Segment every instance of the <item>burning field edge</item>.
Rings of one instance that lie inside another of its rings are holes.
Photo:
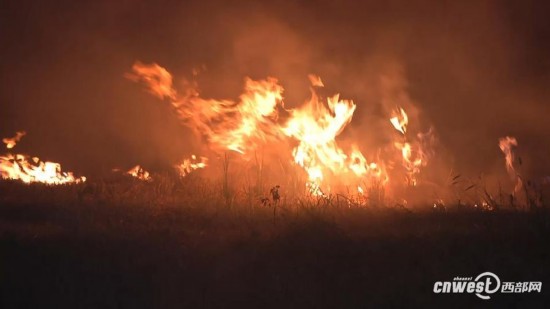
[[[284,101],[282,85],[274,77],[258,80],[246,79],[239,100],[218,100],[201,97],[196,80],[185,80],[178,91],[174,86],[172,75],[160,65],[136,62],[126,77],[145,86],[146,90],[170,108],[182,125],[192,131],[201,148],[176,162],[165,162],[155,168],[143,161],[133,167],[111,167],[83,176],[63,170],[59,163],[18,152],[25,130],[2,140],[8,152],[0,157],[0,296],[2,308],[39,307],[99,308],[204,307],[315,307],[345,308],[447,304],[477,304],[472,295],[435,295],[432,283],[455,277],[469,277],[489,271],[522,282],[549,282],[547,234],[550,230],[550,214],[547,203],[549,178],[532,176],[524,168],[522,159],[516,152],[519,142],[514,136],[503,136],[495,144],[504,156],[506,176],[481,173],[476,176],[461,173],[437,158],[438,140],[434,126],[419,123],[419,112],[401,80],[381,80],[391,95],[379,107],[384,111],[377,143],[364,146],[360,131],[339,137],[351,121],[358,105],[335,94],[327,95],[320,77],[309,75],[311,96],[304,104],[292,108]],[[543,304],[548,288],[541,293],[497,297],[490,305],[510,304],[532,308]]]

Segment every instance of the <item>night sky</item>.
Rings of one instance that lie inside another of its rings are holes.
[[[99,1],[9,1],[0,2],[0,105],[0,133],[4,138],[21,129],[28,133],[16,150],[59,162],[66,168],[83,175],[137,164],[152,165],[174,161],[192,152],[198,142],[186,128],[181,127],[167,106],[145,92],[142,87],[123,78],[135,61],[159,63],[174,74],[176,81],[190,76],[194,68],[206,66],[198,80],[205,97],[237,98],[246,75],[253,78],[278,77],[285,88],[286,101],[301,103],[309,94],[307,74],[314,73],[322,77],[328,92],[340,92],[342,98],[352,99],[359,105],[350,130],[367,141],[374,134],[379,121],[387,121],[382,106],[387,95],[379,82],[383,76],[397,81],[418,108],[421,126],[434,126],[440,144],[438,154],[455,169],[472,175],[500,170],[505,173],[497,138],[508,135],[517,137],[525,169],[535,177],[550,175],[550,56],[550,23],[548,5],[543,1],[293,1],[239,1],[145,1],[141,0]]]

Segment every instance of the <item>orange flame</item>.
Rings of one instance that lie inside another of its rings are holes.
[[[421,142],[427,135],[431,135],[431,131],[426,134],[418,134],[418,138],[420,142],[416,141],[413,143],[409,142],[406,135],[408,122],[408,116],[402,107],[393,112],[393,117],[389,119],[391,123],[396,130],[402,134],[402,141],[398,141],[394,143],[395,147],[401,152],[402,164],[405,168],[407,172],[407,182],[409,185],[416,186],[417,182],[417,176],[420,172],[420,167],[426,166],[428,157],[424,151]]]
[[[136,165],[136,166],[127,171],[126,174],[131,175],[131,176],[143,181],[151,181],[152,179],[149,172],[144,169],[139,165]]]
[[[145,65],[138,62],[133,67],[133,73],[125,75],[132,80],[143,82],[152,94],[162,99],[170,99],[171,103],[181,120],[199,135],[207,140],[213,149],[219,151],[232,150],[242,154],[255,149],[257,145],[276,138],[280,133],[277,127],[273,125],[277,118],[276,106],[281,103],[283,89],[275,78],[269,78],[265,80],[256,81],[246,78],[244,91],[238,102],[227,100],[209,100],[200,98],[195,86],[191,86],[182,97],[178,97],[177,93],[172,87],[172,76],[163,68],[156,64]]]
[[[172,76],[167,70],[157,64],[145,65],[137,61],[132,68],[135,74],[125,74],[126,77],[134,81],[143,81],[148,87],[149,92],[160,99],[169,98],[167,99],[175,100],[176,96],[176,91],[172,87]]]
[[[75,177],[72,172],[62,172],[60,163],[42,161],[37,157],[31,157],[21,154],[13,154],[9,153],[4,155],[0,156],[0,175],[2,179],[20,180],[25,183],[31,183],[36,182],[55,185],[59,184],[78,183],[86,181],[86,177]],[[12,138],[4,138],[3,141],[8,149],[12,149],[16,144],[26,133],[22,131],[16,133],[16,136]]]
[[[506,169],[511,178],[516,182],[514,190],[514,193],[518,192],[522,187],[522,183],[521,179],[516,171],[514,167],[514,160],[515,160],[514,156],[513,147],[517,147],[518,143],[515,137],[507,136],[499,139],[499,147],[505,156],[505,163]]]
[[[305,105],[298,109],[290,110],[290,118],[282,129],[285,135],[296,139],[300,144],[293,150],[294,162],[305,169],[308,175],[309,188],[317,192],[326,174],[347,178],[373,178],[387,182],[387,176],[384,170],[376,163],[369,163],[356,145],[352,145],[352,151],[348,154],[337,145],[336,138],[350,122],[356,108],[354,102],[350,100],[340,100],[338,94],[328,98],[326,107],[312,88],[312,97]],[[323,87],[320,78],[310,75],[313,86]]]
[[[56,184],[78,183],[86,181],[86,177],[75,177],[72,172],[62,172],[60,164],[53,162],[44,162],[36,157],[31,158],[25,155],[19,154],[14,155],[10,154],[0,156],[0,174],[3,179],[19,180],[25,183],[29,183],[38,182],[48,184]]]
[[[5,138],[1,141],[7,145],[5,146],[9,149],[12,149],[21,139],[22,137],[26,135],[26,132],[24,131],[18,131],[20,132],[16,132],[16,134],[14,137],[10,138]]]
[[[285,109],[283,102],[283,89],[274,77],[256,81],[246,78],[244,90],[238,101],[206,99],[201,98],[194,83],[185,83],[189,87],[180,95],[172,86],[172,77],[167,70],[156,64],[146,65],[138,62],[133,67],[133,72],[126,76],[132,80],[142,82],[152,94],[160,98],[169,100],[179,118],[198,135],[206,140],[210,148],[219,153],[230,150],[247,155],[261,145],[281,141],[298,142],[292,151],[294,163],[303,168],[308,178],[306,186],[311,194],[318,196],[325,196],[320,185],[330,185],[335,179],[336,183],[346,183],[370,180],[385,185],[389,180],[384,161],[369,163],[357,145],[351,145],[351,150],[347,151],[339,146],[336,139],[351,121],[357,106],[350,100],[341,100],[338,94],[323,100],[316,94],[315,89],[323,86],[321,79],[314,75],[308,75],[312,86],[312,97],[303,106],[293,109]],[[420,167],[426,164],[425,156],[419,142],[409,143],[404,138],[404,142],[396,143],[410,179],[416,183],[415,177]],[[401,107],[394,114],[389,121],[404,137],[409,118]],[[191,170],[207,166],[194,167],[190,162],[185,161],[177,167],[182,175],[187,175]],[[279,113],[285,114],[282,122]]]
[[[390,119],[391,124],[393,125],[395,129],[404,134],[406,133],[406,128],[408,124],[408,116],[402,108],[399,108],[398,111],[393,111],[393,115]]]
[[[499,147],[504,154],[505,156],[506,165],[505,165],[507,170],[510,174],[515,176],[515,170],[513,165],[514,159],[514,154],[512,148],[513,147],[518,145],[517,141],[515,137],[505,136],[507,137],[500,138],[499,141]]]
[[[191,155],[191,157],[183,160],[181,164],[175,165],[175,167],[178,171],[181,177],[182,176],[183,177],[189,174],[193,171],[199,169],[205,168],[207,166],[208,158],[204,157],[200,157],[200,159],[197,158],[196,155]]]

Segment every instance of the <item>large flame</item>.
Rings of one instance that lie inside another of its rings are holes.
[[[31,157],[27,155],[6,153],[7,154],[0,156],[0,175],[2,179],[20,180],[25,183],[31,183],[36,182],[48,184],[63,184],[84,182],[87,178],[83,177],[75,177],[72,172],[62,172],[60,163],[42,161],[37,157]],[[26,133],[22,131],[16,133],[16,136],[12,138],[4,138],[3,141],[8,149],[12,149],[16,144]]]
[[[318,96],[315,89],[324,86],[320,78],[313,75],[309,76],[312,86],[312,95],[310,100],[300,107],[293,109],[285,109],[283,102],[283,89],[275,78],[260,80],[245,79],[244,90],[238,101],[206,99],[201,98],[195,84],[191,82],[186,83],[187,87],[181,95],[173,87],[172,77],[167,70],[156,64],[147,65],[137,62],[133,67],[133,72],[127,75],[131,79],[145,84],[149,92],[161,99],[168,100],[181,120],[207,142],[209,148],[219,153],[230,150],[247,155],[263,145],[296,144],[291,151],[294,163],[305,170],[308,180],[306,185],[310,192],[316,195],[325,196],[321,186],[330,191],[330,183],[360,188],[358,184],[373,181],[384,186],[389,181],[385,161],[369,162],[356,144],[352,144],[347,150],[338,144],[337,137],[351,121],[357,105],[351,100],[342,100],[337,94],[324,100]],[[414,184],[420,168],[427,163],[421,143],[417,141],[411,142],[406,138],[408,119],[405,110],[401,108],[390,117],[390,122],[403,137],[400,141],[394,143],[406,169],[408,182]],[[180,166],[180,173],[184,175],[195,169],[207,165],[194,165],[184,161]],[[387,159],[392,160],[393,154],[389,154]],[[288,143],[273,143],[284,141]]]
[[[331,177],[350,178],[373,177],[380,179],[386,176],[376,163],[369,163],[356,145],[353,145],[351,153],[347,153],[337,144],[336,138],[351,121],[356,107],[352,100],[340,100],[339,95],[335,95],[327,99],[327,105],[323,104],[312,88],[312,97],[304,106],[290,111],[290,117],[282,129],[285,135],[298,140],[298,145],[294,148],[293,153],[295,163],[304,168],[308,175],[308,186],[312,192],[321,195],[320,186],[328,173]],[[310,75],[313,86],[322,87],[323,83],[320,78]]]
[[[274,124],[277,119],[277,105],[281,103],[283,89],[275,78],[257,81],[246,79],[244,90],[238,101],[204,99],[200,98],[198,92],[192,84],[183,95],[179,96],[172,86],[172,76],[164,69],[156,64],[145,65],[138,62],[133,67],[133,74],[126,74],[130,79],[143,82],[148,87],[149,92],[162,99],[169,99],[180,119],[202,137],[206,139],[213,149],[219,151],[231,150],[244,154],[253,150],[259,145],[280,135],[280,130]]]

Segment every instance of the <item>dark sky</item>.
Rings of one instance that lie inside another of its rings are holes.
[[[548,5],[543,1],[342,1],[235,1],[146,1],[142,0],[54,1],[8,1],[0,2],[0,105],[0,135],[11,136],[17,129],[29,132],[18,149],[61,163],[67,168],[86,174],[115,167],[173,161],[190,152],[196,143],[187,130],[181,128],[167,108],[123,76],[136,60],[159,63],[179,77],[190,76],[191,69],[204,65],[208,68],[200,77],[200,84],[206,96],[236,98],[246,75],[255,78],[274,76],[280,78],[288,101],[302,101],[308,94],[308,72],[322,76],[328,91],[337,91],[356,102],[358,109],[352,125],[357,134],[368,139],[373,130],[371,124],[383,115],[382,104],[386,95],[380,82],[382,76],[397,80],[418,107],[423,125],[433,124],[439,137],[442,156],[457,169],[474,174],[504,167],[497,139],[506,135],[517,136],[520,145],[519,149],[527,167],[536,175],[550,175],[550,119],[550,23]]]

